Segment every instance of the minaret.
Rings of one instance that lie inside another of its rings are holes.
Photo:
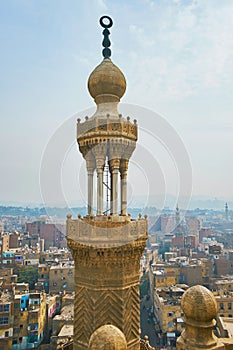
[[[176,224],[174,232],[176,236],[183,236],[183,231],[181,230],[182,226],[181,228],[180,216],[180,212],[179,208],[178,203],[177,203],[175,215],[175,226]]]
[[[228,204],[226,201],[225,208],[225,220],[228,221],[229,219],[228,205]]]
[[[177,202],[175,217],[176,225],[177,228],[180,224],[180,212],[179,207]]]
[[[94,70],[91,74],[88,81],[88,89],[97,106],[96,112],[90,117],[86,117],[84,121],[78,119],[77,128],[77,141],[81,152],[86,162],[88,182],[88,215],[84,217],[78,216],[78,220],[72,219],[71,215],[67,215],[67,240],[75,262],[75,291],[74,328],[74,350],[81,350],[88,349],[91,335],[105,325],[109,324],[119,329],[125,337],[128,349],[140,350],[140,315],[139,292],[139,278],[140,258],[145,247],[147,236],[147,219],[141,217],[137,220],[132,220],[127,212],[127,171],[130,158],[136,146],[138,130],[136,119],[132,123],[129,117],[126,118],[119,114],[117,106],[126,89],[125,77],[118,67],[113,64],[110,58],[111,54],[109,35],[109,29],[112,25],[112,19],[106,15],[100,18],[100,24],[104,28],[103,53],[104,59]],[[108,165],[110,180],[110,207],[108,212],[104,210],[107,194],[104,190],[103,176],[106,163]],[[97,190],[94,194],[94,176],[97,176]],[[96,213],[94,209],[94,199],[96,199]]]

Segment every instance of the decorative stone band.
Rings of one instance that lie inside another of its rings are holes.
[[[120,216],[89,216],[73,220],[69,214],[67,217],[67,239],[88,246],[108,248],[117,247],[127,244],[140,238],[147,239],[148,223],[146,219],[131,220],[129,216],[124,217]]]
[[[132,124],[130,121],[128,116],[128,119],[117,117],[119,118],[102,117],[104,118],[97,117],[99,118],[90,118],[86,117],[86,120],[82,123],[80,119],[78,119],[77,128],[77,137],[78,143],[84,140],[89,139],[102,137],[101,138],[105,137],[117,137],[126,138],[137,142],[138,134],[138,130],[136,120]]]
[[[199,321],[200,320],[197,321],[190,319],[185,316],[183,316],[183,320],[185,323],[186,324],[190,325],[194,327],[198,327],[207,328],[214,327],[216,324],[216,320],[214,319],[207,322],[208,321],[202,322],[201,320]]]
[[[68,245],[72,252],[75,262],[77,266],[96,267],[104,267],[106,268],[110,266],[112,267],[115,266],[122,268],[135,267],[138,272],[138,268],[141,256],[145,248],[147,237],[147,233],[144,236],[140,238],[127,244],[116,247],[109,246],[102,247],[86,245],[87,244],[80,243],[69,238],[67,239]]]

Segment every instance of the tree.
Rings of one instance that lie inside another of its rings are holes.
[[[15,274],[19,275],[18,276],[18,282],[21,283],[29,283],[29,286],[30,290],[35,288],[35,284],[38,280],[38,267],[36,266],[28,266],[24,265],[26,266],[20,266],[15,269]]]

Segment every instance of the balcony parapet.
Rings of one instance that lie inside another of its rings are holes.
[[[138,133],[138,129],[136,119],[132,124],[129,117],[126,119],[121,117],[121,114],[118,118],[112,118],[108,116],[95,118],[90,118],[86,117],[86,119],[83,123],[79,118],[77,125],[77,138],[78,142],[82,147],[84,141],[87,142],[96,139],[103,138],[104,136],[107,138],[125,138],[133,141],[137,141]]]
[[[109,247],[119,246],[127,244],[133,241],[140,240],[140,238],[147,239],[148,223],[146,218],[141,218],[136,220],[132,220],[129,216],[122,216],[118,215],[114,216],[108,215],[110,216],[101,215],[103,216],[92,216],[80,217],[76,220],[72,219],[71,215],[67,215],[67,239],[82,244],[91,246],[104,247],[108,248]]]

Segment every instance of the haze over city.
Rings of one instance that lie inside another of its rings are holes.
[[[181,139],[189,157],[192,171],[192,191],[194,198],[220,199],[228,202],[232,197],[231,175],[233,166],[230,157],[233,144],[231,112],[232,108],[233,48],[232,44],[233,16],[233,6],[231,1],[184,1],[180,0],[166,1],[139,0],[126,2],[97,0],[81,2],[71,1],[6,1],[0,4],[2,50],[0,59],[1,65],[1,77],[0,88],[2,97],[1,170],[1,203],[42,203],[39,180],[41,164],[45,148],[59,126],[63,125],[69,118],[94,105],[86,87],[88,77],[93,68],[101,62],[101,29],[98,23],[99,16],[109,14],[113,17],[114,25],[111,31],[112,59],[124,72],[127,82],[127,91],[121,103],[133,105],[133,111],[140,110],[141,106],[161,116]],[[147,195],[160,197],[173,195],[175,203],[178,192],[179,174],[175,180],[175,166],[165,153],[164,149],[146,143],[148,129],[143,133],[146,123],[147,114],[138,117],[140,137],[139,145],[134,156],[136,166],[129,176],[129,181],[134,184],[133,197]],[[83,161],[75,144],[76,115],[73,119],[73,134],[69,134],[67,154],[63,164],[63,187],[69,203],[82,203],[84,194],[77,185],[77,180]],[[140,147],[150,151],[154,158],[154,163],[151,171],[154,177],[154,186],[146,187],[147,177],[151,176],[149,162],[147,173],[140,175],[140,161],[145,163],[145,159],[141,159]],[[156,118],[152,128],[156,130]],[[55,197],[52,204],[56,204]]]
[[[85,1],[39,0],[11,0],[0,3],[1,62],[2,124],[1,134],[0,241],[0,350],[104,350],[233,350],[233,201],[231,181],[232,167],[231,155],[233,122],[230,113],[232,107],[233,5],[230,0],[141,0],[131,1],[89,0]]]

